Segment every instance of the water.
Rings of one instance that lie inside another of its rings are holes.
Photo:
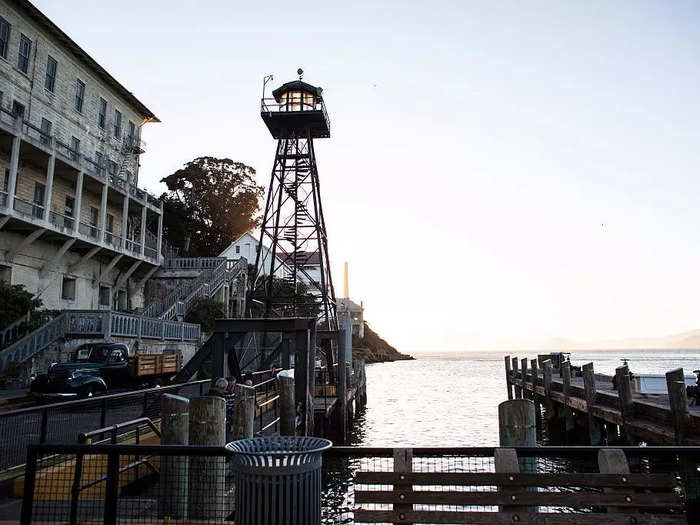
[[[368,365],[366,370],[368,399],[367,409],[357,418],[351,444],[371,446],[498,446],[498,430],[497,405],[506,399],[504,352],[490,353],[424,354],[413,361],[403,361]],[[681,366],[687,374],[700,367],[700,350],[681,351],[675,350],[625,350],[572,352],[572,364],[579,365],[593,361],[596,372],[612,375],[615,368],[621,364],[620,357],[626,357],[632,373],[663,373]],[[536,358],[536,352],[522,352],[518,357]]]

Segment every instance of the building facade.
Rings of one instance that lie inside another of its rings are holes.
[[[158,121],[155,115],[34,6],[24,0],[0,0],[0,280],[23,285],[42,300],[48,309],[92,309],[107,308],[130,310],[142,306],[144,283],[161,263],[162,202],[138,187],[139,156],[146,150],[140,134],[143,124]]]

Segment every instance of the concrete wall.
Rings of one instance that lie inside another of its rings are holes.
[[[0,15],[11,24],[10,38],[6,60],[0,58],[0,89],[2,93],[2,106],[10,108],[14,99],[26,106],[25,118],[38,128],[43,117],[52,122],[52,132],[62,143],[70,145],[73,136],[80,140],[80,152],[92,158],[96,157],[94,152],[101,152],[106,160],[111,159],[120,166],[123,156],[119,151],[119,142],[114,140],[112,125],[117,108],[122,114],[122,134],[127,133],[129,120],[135,124],[137,132],[142,119],[138,112],[73,57],[64,47],[5,2],[0,0]],[[27,36],[32,42],[31,56],[27,75],[17,69],[20,34]],[[54,91],[50,92],[44,87],[48,55],[58,62]],[[75,100],[77,78],[86,84],[82,113],[75,110]],[[100,97],[107,101],[106,121],[104,131],[98,125],[98,114]],[[136,178],[139,164],[132,158],[127,168]]]
[[[99,284],[112,287],[112,300],[116,295],[115,285],[120,273],[116,268],[107,274],[101,282],[96,281],[109,262],[107,259],[94,258],[84,262],[72,271],[68,270],[70,265],[80,260],[80,255],[69,251],[54,269],[41,276],[39,270],[47,260],[55,258],[60,245],[42,241],[40,238],[16,255],[12,262],[0,262],[0,266],[11,266],[11,284],[24,284],[28,291],[35,294],[42,300],[45,309],[99,309]],[[128,309],[140,308],[143,304],[143,289],[135,289],[136,279],[131,278],[119,289],[126,291],[129,299]],[[4,232],[0,237],[0,254],[4,255],[13,247],[20,243],[23,237],[20,233]],[[76,299],[71,301],[61,299],[63,275],[76,279]]]

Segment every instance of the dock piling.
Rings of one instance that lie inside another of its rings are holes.
[[[516,382],[519,378],[519,361],[517,357],[512,357],[512,375],[514,387],[514,394],[516,399],[522,399],[522,389]]]
[[[280,417],[280,435],[287,436],[295,436],[295,421],[296,417],[295,398],[295,382],[292,370],[287,370],[279,373],[277,377],[279,393]]]
[[[165,518],[186,519],[188,510],[188,458],[180,456],[165,456],[161,458],[160,481],[159,516]],[[189,399],[180,396],[169,394],[163,394],[160,399],[161,419],[161,445],[189,445]]]
[[[239,384],[234,387],[234,420],[232,430],[234,440],[252,438],[254,434],[254,422],[256,406],[255,387]]]
[[[528,359],[526,358],[522,358],[521,361],[522,380],[523,394],[523,398],[530,399],[532,398],[527,388],[527,381]]]
[[[513,389],[511,383],[512,373],[511,358],[508,354],[504,359],[505,363],[506,382],[507,392],[507,396],[508,400],[513,400]]]
[[[681,445],[685,442],[686,426],[689,413],[684,374],[683,368],[678,368],[666,373],[666,380],[670,406],[674,426],[675,442],[676,445]]]
[[[593,409],[596,399],[596,390],[594,366],[592,362],[583,365],[582,370],[584,389],[587,406],[586,414],[590,445],[599,445],[602,441],[602,430],[600,422],[593,416]]]

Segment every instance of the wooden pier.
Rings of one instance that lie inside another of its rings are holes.
[[[595,373],[593,363],[588,363],[579,369],[572,367],[565,354],[549,354],[530,359],[505,356],[505,368],[508,399],[527,397],[535,402],[538,414],[543,415],[550,441],[570,441],[569,437],[582,437],[591,445],[621,441],[627,444],[638,444],[642,442],[652,445],[700,445],[700,407],[688,406],[683,369],[677,369],[666,373],[667,395],[645,396],[634,391],[628,366],[617,367],[615,377]],[[543,421],[538,416],[538,423]]]

